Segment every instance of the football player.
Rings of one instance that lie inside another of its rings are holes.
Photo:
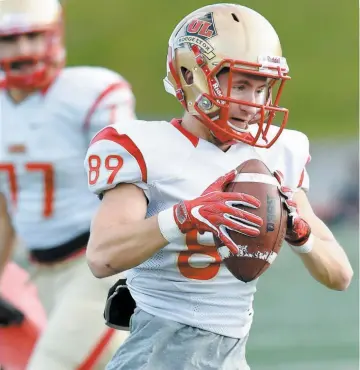
[[[134,119],[134,98],[128,82],[118,74],[105,68],[91,67],[64,68],[65,57],[62,10],[57,0],[1,0],[0,5],[0,72],[3,79],[0,94],[0,198],[0,272],[4,270],[14,244],[15,233],[26,246],[34,269],[33,280],[38,289],[39,296],[47,314],[48,322],[28,364],[28,370],[46,370],[103,369],[117,347],[125,337],[125,333],[112,331],[104,325],[102,314],[107,292],[116,279],[97,280],[91,273],[86,262],[85,249],[88,241],[91,218],[100,203],[88,190],[83,162],[90,140],[98,130],[118,120],[127,122]]]
[[[236,279],[223,264],[214,244],[213,235],[217,236],[232,253],[238,250],[226,231],[232,229],[251,238],[257,236],[263,220],[251,213],[254,208],[266,206],[249,194],[223,192],[224,187],[236,177],[235,168],[246,159],[259,158],[276,174],[284,202],[289,212],[286,240],[313,277],[331,289],[344,290],[350,283],[352,270],[345,253],[330,231],[313,213],[306,194],[310,182],[305,167],[309,159],[309,141],[303,133],[284,129],[288,116],[288,110],[280,106],[279,99],[289,78],[287,62],[282,53],[278,36],[271,24],[256,11],[240,5],[218,4],[204,7],[185,17],[176,27],[169,40],[165,88],[178,99],[184,109],[184,117],[167,122],[120,121],[100,131],[92,140],[85,162],[90,190],[103,199],[93,221],[87,255],[89,265],[95,276],[102,278],[127,270],[127,285],[137,306],[130,322],[131,334],[108,365],[107,370],[163,369],[182,370],[208,369],[225,370],[248,369],[245,356],[245,348],[253,318],[253,301],[257,280],[245,283]],[[240,203],[246,211],[235,208]]]

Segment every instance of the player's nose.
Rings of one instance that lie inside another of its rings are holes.
[[[250,119],[251,118],[257,113],[258,109],[256,106],[256,100],[255,93],[251,90],[250,92],[248,89],[246,96],[244,96],[241,103],[239,103],[239,109],[240,109],[243,116],[247,115],[247,116],[242,118],[246,119]]]
[[[239,104],[239,108],[242,114],[244,120],[249,120],[258,112],[258,108],[254,105],[252,104],[255,104],[255,101],[247,101],[245,102],[249,104]]]
[[[16,49],[18,56],[26,56],[30,54],[32,49],[31,39],[30,41],[29,38],[24,35],[21,35],[17,38],[16,43]]]

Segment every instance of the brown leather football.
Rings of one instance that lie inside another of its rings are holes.
[[[287,213],[283,205],[278,189],[278,182],[271,172],[263,162],[257,159],[251,159],[243,163],[237,168],[238,174],[234,182],[230,183],[224,191],[231,192],[245,193],[254,196],[260,200],[261,206],[257,209],[240,206],[238,207],[252,213],[263,219],[263,224],[260,229],[260,235],[256,237],[252,238],[236,232],[229,230],[229,234],[233,241],[237,244],[239,251],[237,255],[233,255],[220,239],[215,238],[215,243],[221,255],[226,266],[233,275],[238,279],[244,282],[249,282],[259,277],[271,264],[277,256],[281,247],[285,236],[287,219]]]

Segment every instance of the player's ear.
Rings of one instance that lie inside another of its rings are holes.
[[[181,71],[184,79],[185,80],[187,85],[189,85],[193,84],[194,79],[193,77],[193,73],[189,70],[183,67],[181,67]]]

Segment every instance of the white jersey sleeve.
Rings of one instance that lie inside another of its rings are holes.
[[[310,185],[310,181],[308,173],[306,170],[306,166],[309,162],[311,158],[309,152],[309,141],[306,135],[300,132],[293,130],[286,130],[282,138],[282,142],[283,152],[279,151],[279,154],[282,159],[283,163],[284,185],[290,187],[295,190],[298,189],[303,189],[304,191],[308,191]]]
[[[149,200],[149,191],[147,183],[147,169],[144,158],[140,150],[129,135],[119,133],[116,128],[116,124],[105,128],[95,135],[90,144],[85,160],[85,168],[88,175],[88,186],[91,192],[100,195],[105,191],[113,188],[117,185],[123,183],[130,183],[135,185],[142,189]]]
[[[259,154],[272,172],[278,170],[284,175],[284,185],[295,190],[302,189],[308,191],[310,184],[309,176],[305,167],[310,160],[309,147],[309,141],[306,135],[298,131],[294,130],[285,129],[273,146],[267,149],[261,148],[256,149]],[[272,134],[276,133],[277,127],[272,127],[269,129],[274,131]]]
[[[87,146],[96,133],[106,126],[111,125],[118,121],[127,121],[135,119],[135,99],[130,84],[119,74],[106,68],[98,67],[85,67],[67,67],[62,83],[66,86],[65,90],[71,88],[72,91],[66,93],[76,95],[76,103],[71,102],[71,106],[78,110],[79,122],[82,126],[82,130],[87,141],[86,146]]]
[[[88,111],[84,121],[84,127],[87,132],[90,139],[92,139],[97,132],[106,126],[114,124],[117,121],[127,121],[136,119],[134,110],[135,104],[135,99],[130,86],[127,82],[119,77],[114,76],[114,81],[107,86],[94,101]]]

